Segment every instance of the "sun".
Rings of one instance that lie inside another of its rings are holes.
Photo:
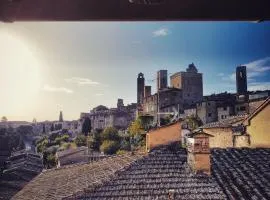
[[[40,88],[40,64],[34,54],[35,52],[25,43],[18,37],[9,33],[0,32],[0,95],[1,93],[0,100],[1,106],[0,110],[0,114],[7,115],[16,115],[20,116],[24,115],[27,111],[29,112],[34,104]]]

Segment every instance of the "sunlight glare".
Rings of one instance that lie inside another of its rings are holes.
[[[0,32],[0,71],[1,105],[0,114],[7,115],[15,112],[19,114],[22,112],[26,112],[31,110],[31,106],[35,102],[40,86],[40,67],[38,62],[34,54],[30,49],[23,41],[16,37],[8,33],[4,33]]]

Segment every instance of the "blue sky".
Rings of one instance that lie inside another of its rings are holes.
[[[22,23],[0,24],[0,52],[5,53],[11,59],[5,59],[0,63],[2,86],[6,88],[4,94],[5,98],[0,101],[1,105],[8,105],[0,111],[0,115],[6,115],[11,120],[32,120],[35,116],[38,121],[46,119],[50,120],[57,119],[60,109],[64,111],[64,119],[78,119],[80,112],[86,112],[100,104],[112,107],[116,106],[117,98],[123,98],[125,103],[131,103],[136,101],[136,80],[138,72],[144,72],[147,84],[153,85],[152,91],[155,90],[155,82],[147,81],[155,78],[156,71],[160,69],[167,69],[171,73],[185,70],[188,64],[193,62],[203,74],[204,95],[226,91],[235,92],[235,81],[234,72],[237,65],[246,64],[248,68],[248,86],[249,90],[270,89],[270,23],[232,22],[122,22],[75,22],[71,23],[65,22]],[[14,79],[14,73],[8,72],[7,68],[16,70],[23,62],[25,69]],[[26,52],[26,56],[18,57]],[[36,71],[30,75],[29,71]],[[16,64],[13,60],[19,60]]]

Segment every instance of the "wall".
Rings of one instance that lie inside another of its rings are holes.
[[[214,122],[218,120],[217,112],[216,103],[215,101],[205,101],[207,102],[198,103],[197,106],[197,115],[201,120],[203,123],[204,124]]]
[[[233,144],[234,142],[234,147],[236,148],[249,147],[250,145],[250,139],[249,135],[235,135],[233,139],[234,139]]]
[[[250,136],[251,143],[251,147],[270,147],[270,125],[269,121],[270,113],[270,104],[269,104],[250,120],[249,123],[246,128],[247,132]]]
[[[209,142],[210,148],[224,148],[233,147],[233,137],[232,130],[230,127],[226,128],[222,128],[219,127],[215,128],[204,128],[203,130],[204,132],[209,134],[215,137],[210,137],[210,141]]]
[[[181,124],[182,123],[179,122],[153,130],[147,133],[146,138],[146,150],[149,151],[153,148],[158,146],[160,145],[164,145],[168,144],[172,142],[181,141]]]
[[[211,174],[210,167],[210,154],[198,154],[188,153],[188,163],[191,168],[194,172],[202,171],[210,175]]]
[[[234,111],[234,108],[230,106],[226,106],[224,107],[218,107],[217,110],[218,117],[218,121],[223,120],[232,115],[233,115]]]

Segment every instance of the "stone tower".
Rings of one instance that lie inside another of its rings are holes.
[[[59,120],[59,122],[63,122],[63,116],[62,111],[60,111]]]
[[[167,81],[168,77],[167,79],[168,73],[167,75],[167,70],[159,70],[157,73],[157,91],[168,87],[168,79]]]
[[[205,173],[209,175],[211,174],[210,153],[209,141],[209,137],[213,137],[213,136],[206,133],[201,130],[197,130],[199,131],[194,132],[187,138],[187,142],[188,158],[187,162],[193,172],[198,173],[196,172],[201,172]]]
[[[236,69],[236,82],[237,94],[241,95],[245,95],[247,92],[247,79],[246,66],[238,66]]]
[[[138,75],[137,82],[137,103],[138,105],[143,103],[144,93],[145,80],[144,77],[143,73],[139,73]]]

